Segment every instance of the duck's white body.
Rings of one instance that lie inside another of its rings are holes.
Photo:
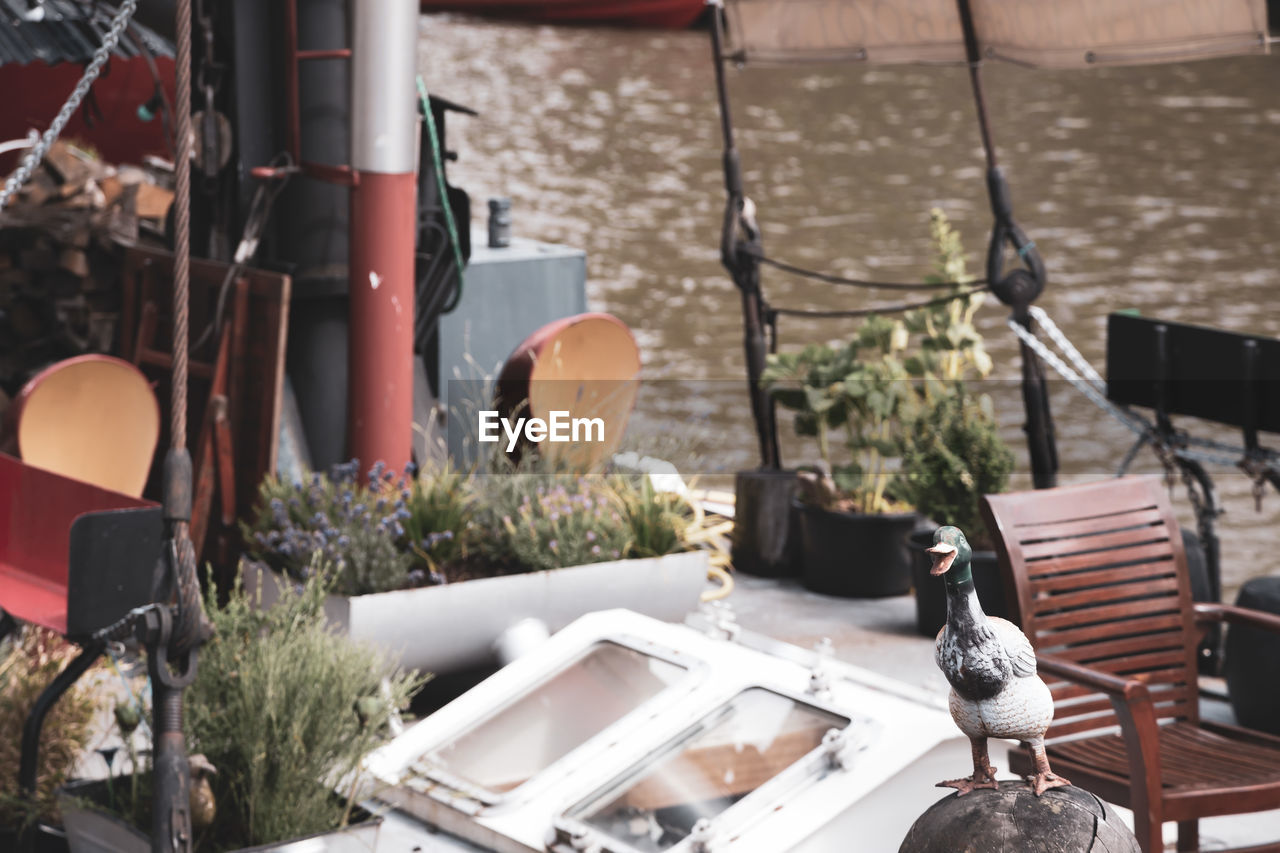
[[[963,630],[952,630],[950,623],[939,632],[935,646],[936,662],[952,685],[949,703],[951,714],[958,727],[969,737],[990,737],[1014,739],[1030,743],[1041,741],[1052,722],[1054,711],[1052,698],[1048,688],[1038,676],[1034,649],[1019,628],[1006,620],[982,615],[975,593],[961,599],[973,618],[960,620]]]

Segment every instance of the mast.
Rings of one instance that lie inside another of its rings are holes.
[[[1044,288],[1047,274],[1035,245],[1014,221],[1010,191],[997,159],[981,77],[982,58],[969,0],[957,0],[969,73],[987,166],[987,181],[991,207],[995,220],[988,248],[987,279],[992,292],[1005,304],[1013,308],[1013,318],[1030,331],[1032,322],[1028,309]],[[1058,467],[1055,433],[1043,365],[1025,342],[1020,342],[1022,373],[1021,385],[1026,421],[1024,425],[1035,489],[1055,487]],[[1006,243],[1015,250],[1022,266],[1005,274],[1003,266]]]
[[[767,348],[763,322],[767,311],[760,288],[761,234],[745,206],[739,155],[735,141],[724,67],[723,39],[724,15],[722,0],[707,0],[712,11],[711,38],[724,151],[723,166],[727,199],[722,228],[721,259],[741,294],[748,389],[759,446],[762,468],[773,470],[780,468],[775,411],[771,397],[761,385],[761,377],[765,367]]]

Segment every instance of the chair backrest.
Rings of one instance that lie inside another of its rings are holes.
[[[156,396],[145,376],[134,365],[112,356],[89,354],[56,363],[37,374],[19,391],[11,414],[20,457],[29,464],[106,489],[136,497],[141,495],[150,471],[160,431],[160,412]]]
[[[1195,643],[1191,592],[1180,530],[1160,481],[1153,477],[1130,477],[1036,491],[986,496],[983,501],[983,515],[994,538],[1015,619],[1038,651],[1121,677],[1143,681],[1150,686],[1158,718],[1198,720]],[[1047,677],[1055,702],[1055,721],[1047,736],[1052,739],[1094,732],[1118,724],[1106,695]]]

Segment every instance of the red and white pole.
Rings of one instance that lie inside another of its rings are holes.
[[[352,68],[352,167],[356,178],[350,194],[349,345],[349,451],[366,469],[379,460],[396,470],[411,459],[413,389],[414,259],[416,228],[416,126],[418,114],[415,82],[419,0],[354,0]]]

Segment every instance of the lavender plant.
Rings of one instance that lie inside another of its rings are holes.
[[[358,461],[332,467],[330,474],[313,473],[309,481],[288,483],[270,476],[262,483],[253,522],[244,528],[251,555],[297,578],[306,579],[313,573],[313,556],[319,554],[332,572],[333,591],[343,595],[358,595],[412,586],[413,554],[401,545],[408,535],[405,523],[413,516],[406,503],[413,495],[381,462],[376,464],[362,483]]]

